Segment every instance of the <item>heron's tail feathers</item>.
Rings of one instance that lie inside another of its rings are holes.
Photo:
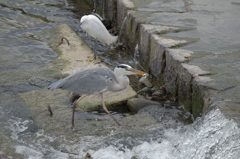
[[[58,80],[60,81],[55,82],[48,86],[48,89],[53,90],[61,87],[62,80]]]

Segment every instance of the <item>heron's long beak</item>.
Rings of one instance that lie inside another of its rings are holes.
[[[134,69],[129,71],[133,72],[135,74],[144,75],[149,76],[149,74],[141,71],[139,70]]]

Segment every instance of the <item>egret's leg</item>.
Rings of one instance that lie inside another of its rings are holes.
[[[102,103],[103,108],[108,115],[119,125],[117,126],[121,126],[121,125],[111,114],[106,107],[105,104],[103,96],[103,93],[101,93]]]
[[[94,50],[95,50],[94,53],[94,60],[96,60],[97,55],[98,45],[97,41],[95,39]]]
[[[94,42],[94,48],[92,48],[92,49],[94,53],[94,55],[89,57],[87,60],[88,61],[92,61],[97,60],[98,57],[97,56],[98,44],[96,40]]]

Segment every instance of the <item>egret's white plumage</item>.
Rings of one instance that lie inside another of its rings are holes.
[[[81,18],[80,23],[80,25],[83,30],[84,31],[88,33],[88,34],[102,43],[109,45],[116,42],[118,37],[119,36],[114,36],[110,34],[99,18],[98,18],[94,15],[85,15]]]
[[[108,91],[117,92],[115,91],[120,91],[126,88],[129,84],[129,80],[127,76],[126,75],[138,74],[143,75],[143,74],[147,75],[147,74],[141,71],[134,69],[130,66],[125,64],[121,64],[115,68],[113,72],[110,68],[102,67],[100,67],[84,69],[77,72],[69,76],[54,83],[49,86],[49,89],[53,90],[58,88],[71,91],[80,94],[101,94],[102,100],[102,104],[105,111],[116,121],[118,125],[120,125],[114,117],[110,114],[105,106],[104,100],[103,97],[103,92]],[[72,126],[74,126],[74,111],[76,103],[75,101],[74,104],[73,109]]]

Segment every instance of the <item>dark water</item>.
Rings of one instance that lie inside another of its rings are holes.
[[[204,117],[189,125],[185,125],[181,122],[174,120],[172,116],[164,109],[156,107],[152,107],[142,111],[138,116],[142,118],[147,112],[156,118],[158,122],[154,124],[145,126],[141,129],[133,127],[126,129],[111,128],[109,132],[106,127],[96,129],[95,135],[90,135],[80,136],[85,132],[84,128],[80,130],[70,130],[64,123],[60,123],[57,127],[63,127],[60,136],[58,131],[50,129],[52,125],[42,128],[35,122],[36,115],[26,105],[19,94],[36,90],[41,90],[52,82],[56,80],[54,76],[48,73],[45,66],[57,57],[56,53],[52,51],[49,46],[33,34],[35,32],[61,24],[65,23],[71,26],[75,31],[79,30],[78,26],[80,16],[86,13],[90,13],[92,8],[81,0],[82,4],[77,9],[73,7],[74,2],[61,0],[20,0],[16,1],[12,0],[0,0],[0,90],[0,158],[27,158],[31,159],[52,158],[83,158],[88,151],[94,158],[113,159],[147,158],[151,159],[164,158],[169,158],[173,159],[177,158],[194,158],[198,159],[207,158],[231,158],[236,159],[240,156],[239,145],[240,130],[234,122],[227,119],[217,110],[211,112]],[[105,57],[104,60],[112,67],[119,63],[126,63],[134,64],[134,61],[122,50],[115,57],[113,51],[106,50],[99,53]],[[43,119],[45,125],[55,118]],[[104,135],[96,135],[100,130],[107,133]],[[83,37],[91,45],[92,39]],[[43,93],[39,98],[45,98]],[[180,110],[175,109],[171,112],[176,112]],[[61,100],[67,101],[67,97]],[[81,36],[83,32],[78,32]],[[74,136],[75,138],[71,138],[68,136]],[[98,114],[93,111],[92,114]]]
[[[32,33],[40,30],[58,25],[63,23],[67,23],[73,27],[77,28],[78,24],[78,19],[74,19],[75,15],[70,11],[71,7],[64,1],[47,0],[39,1],[17,0],[19,1],[9,0],[1,0],[0,3],[0,60],[0,93],[1,91],[0,100],[0,139],[1,143],[0,150],[0,158],[23,158],[23,155],[17,154],[14,145],[17,145],[19,138],[23,137],[27,134],[17,134],[19,137],[9,135],[17,130],[23,131],[25,124],[30,126],[32,122],[31,117],[32,115],[23,102],[17,94],[23,92],[39,89],[45,87],[54,80],[53,79],[43,74],[43,66],[57,57],[57,54],[52,51],[47,44],[37,39]],[[30,131],[36,131],[33,126]],[[21,125],[15,125],[20,121]],[[9,128],[12,126],[13,129]]]

